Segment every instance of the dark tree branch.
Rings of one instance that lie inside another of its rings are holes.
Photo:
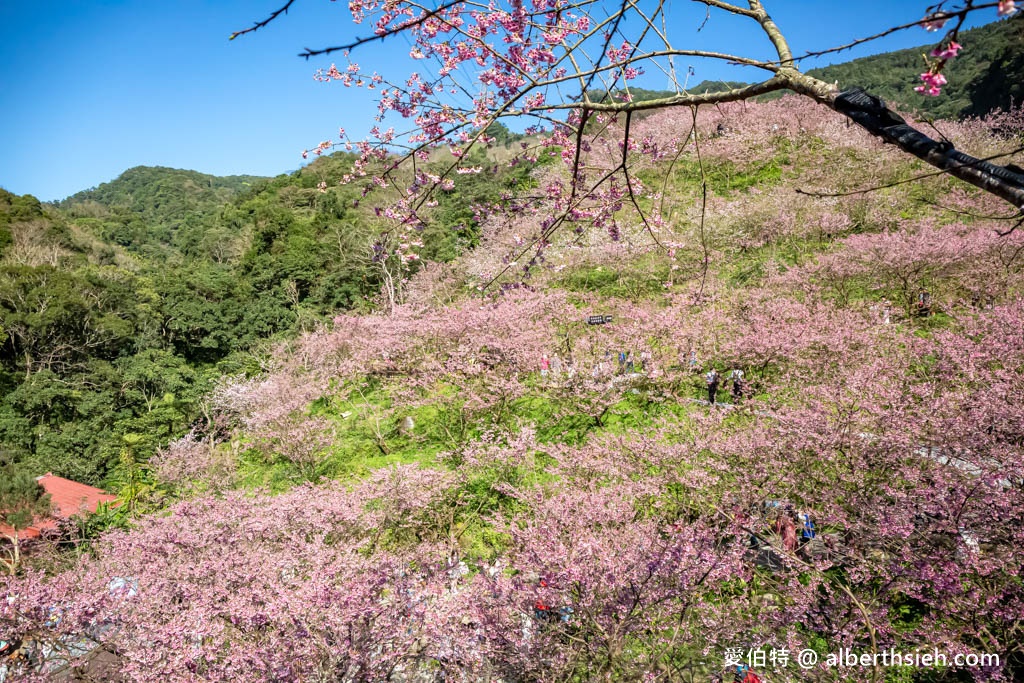
[[[867,93],[862,88],[854,88],[835,95],[831,107],[843,114],[872,134],[952,176],[969,183],[1001,198],[1019,208],[1024,208],[1024,174],[1005,166],[1000,166],[958,151],[947,142],[937,142],[919,131],[886,106],[882,99]]]
[[[1005,231],[997,231],[998,235],[1003,237],[1007,236],[1011,234],[1024,223],[1024,218],[1020,218],[1012,227]]]
[[[930,15],[923,20],[919,20],[894,27],[873,35],[858,39],[846,44],[818,51],[810,51],[801,56],[794,59],[794,61],[801,61],[807,59],[835,53],[847,50],[865,43],[873,41],[907,29],[920,28],[924,20],[931,20],[948,21],[954,19],[958,19],[962,22],[970,12],[996,7],[998,2],[991,2],[980,5],[970,5],[960,10],[954,11],[943,11]]]
[[[623,0],[621,4],[620,9],[616,14],[612,27],[607,32],[602,50],[597,59],[594,72],[588,78],[585,85],[582,90],[581,96],[585,96],[592,86],[593,80],[596,76],[600,68],[600,65],[611,44],[612,39],[617,32],[622,19],[625,15],[625,10],[629,0]]]
[[[400,34],[422,24],[428,20],[439,15],[448,9],[461,4],[465,0],[453,0],[442,4],[431,10],[423,10],[420,15],[396,26],[388,28],[373,36],[360,38],[348,44],[326,48],[318,49],[305,48],[298,56],[308,59],[314,56],[329,54],[340,51],[350,51],[363,45],[378,41],[383,41],[392,36]]]
[[[691,111],[693,123],[691,128],[694,138],[694,142],[701,179],[701,212],[699,224],[699,231],[702,254],[701,285],[695,303],[699,305],[702,302],[710,263],[710,256],[707,241],[705,225],[707,202],[707,178],[700,151],[699,138],[697,131],[697,116],[698,110],[697,106],[692,106]]]
[[[276,19],[282,14],[286,14],[295,0],[287,0],[284,6],[273,12],[267,19],[255,23],[252,27],[242,30],[234,32],[230,35],[229,40],[233,40],[237,37],[252,32],[254,32],[264,27]]]
[[[665,248],[656,235],[654,229],[650,224],[645,213],[640,206],[637,200],[632,180],[629,172],[628,159],[632,113],[627,113],[625,125],[621,167],[630,201],[636,210],[649,235],[658,247]]]

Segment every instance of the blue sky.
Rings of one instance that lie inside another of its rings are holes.
[[[260,31],[229,42],[228,34],[266,16],[284,0],[0,0],[0,187],[52,201],[112,179],[134,165],[156,165],[193,169],[208,173],[275,175],[301,166],[300,151],[336,135],[340,125],[359,137],[372,125],[375,108],[368,92],[313,81],[315,68],[330,65],[331,57],[306,61],[295,56],[303,48],[341,44],[367,31],[353,24],[345,1],[298,0],[290,12]],[[916,20],[933,0],[859,0],[855,3],[826,0],[764,0],[797,54],[840,44],[891,25]],[[740,51],[759,38],[753,31],[715,16],[698,35],[695,30],[704,10],[682,0],[677,0],[668,13],[673,25],[704,47]],[[405,46],[370,46],[353,58],[384,73],[409,73]],[[822,61],[826,63],[925,43],[936,36],[916,29]],[[706,79],[753,80],[735,67],[698,65],[690,84]],[[649,75],[644,87],[665,88],[664,79]],[[994,12],[976,18],[970,25],[994,19]]]

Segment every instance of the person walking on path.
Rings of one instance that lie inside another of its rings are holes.
[[[734,404],[738,404],[742,397],[744,372],[738,368],[734,368],[731,373],[730,376],[732,383],[731,393]]]
[[[650,370],[651,360],[651,352],[645,349],[640,354],[641,367],[641,371],[646,374]]]
[[[716,396],[720,380],[720,376],[716,369],[712,367],[705,376],[708,393],[708,400],[711,405],[714,405],[716,401]]]

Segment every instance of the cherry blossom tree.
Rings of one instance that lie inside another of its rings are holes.
[[[534,122],[527,132],[543,133],[542,143],[558,149],[568,168],[568,178],[545,189],[557,209],[543,222],[540,236],[528,247],[542,249],[555,230],[585,222],[607,229],[614,237],[619,209],[631,205],[647,227],[660,225],[665,217],[639,204],[646,189],[631,168],[634,155],[671,159],[677,151],[637,136],[641,114],[658,109],[681,109],[692,118],[689,127],[678,129],[679,143],[700,158],[699,107],[741,101],[777,91],[788,90],[842,115],[872,135],[1019,208],[1024,207],[1024,178],[1016,165],[998,166],[993,159],[978,159],[921,133],[877,98],[856,87],[843,90],[800,72],[801,59],[842,50],[897,31],[919,27],[947,30],[934,49],[918,90],[937,97],[945,81],[944,66],[965,48],[958,42],[959,30],[969,13],[995,9],[1001,17],[1017,11],[1012,2],[941,2],[927,9],[923,19],[844,45],[798,57],[762,1],[697,0],[706,10],[705,22],[713,17],[756,25],[773,48],[771,58],[724,50],[695,49],[684,44],[667,16],[667,3],[623,3],[609,10],[593,3],[552,0],[492,4],[485,7],[455,1],[426,6],[417,3],[361,0],[348,5],[356,24],[371,24],[371,34],[341,45],[303,51],[303,58],[340,54],[348,63],[321,70],[318,78],[376,91],[380,123],[364,141],[323,141],[313,152],[321,153],[338,145],[357,150],[361,157],[351,178],[373,175],[371,187],[401,183],[405,188],[402,198],[388,205],[389,216],[407,228],[421,226],[434,189],[478,168],[462,162],[469,147],[489,141],[489,125],[505,117]],[[737,63],[765,75],[763,80],[722,92],[691,93],[676,73],[674,59]],[[360,48],[378,41],[409,46],[409,57],[425,66],[406,77],[379,73],[354,61]],[[661,71],[675,83],[676,93],[657,100],[634,99],[629,85],[645,71]],[[448,146],[453,159],[440,174],[425,170],[431,149]],[[231,35],[232,39],[259,29],[283,15],[295,1],[290,0],[268,18]],[[383,127],[394,115],[413,124],[406,133]]]
[[[762,398],[751,399],[742,415],[705,410],[657,423],[642,433],[599,430],[580,443],[540,442],[533,431],[495,432],[465,441],[436,467],[404,466],[380,469],[350,486],[333,482],[303,486],[279,495],[233,491],[197,497],[99,540],[95,553],[71,570],[48,577],[31,571],[5,581],[0,610],[0,638],[87,665],[82,650],[98,646],[117,653],[120,671],[132,680],[352,679],[554,677],[618,680],[708,678],[718,670],[727,647],[850,648],[868,652],[919,647],[1000,654],[1001,667],[968,669],[975,680],[1005,679],[1019,671],[1024,609],[1018,570],[1024,560],[1021,451],[1024,417],[1019,406],[1024,364],[1019,337],[1024,305],[1018,300],[965,314],[956,326],[925,338],[902,325],[882,325],[862,311],[802,313],[797,305],[760,305],[768,322],[760,323],[754,311],[724,297],[714,300],[722,326],[755,325],[754,338],[734,346],[723,336],[722,356],[772,365]],[[495,333],[466,321],[500,321],[493,310],[468,307],[461,323],[410,325],[407,339],[388,342],[399,369],[427,346],[439,376],[454,382],[461,372],[444,369],[449,355]],[[371,339],[350,324],[307,340],[320,359],[333,338],[351,372],[371,372]],[[661,336],[702,327],[703,321],[656,309],[636,315]],[[788,542],[778,526],[790,507],[814,519],[819,536],[814,542]],[[244,399],[253,427],[272,429],[280,409]],[[47,677],[28,659],[15,665],[16,680]],[[543,311],[538,294],[508,299],[525,310]],[[849,672],[821,669],[815,680],[842,680]],[[407,324],[401,314],[374,319],[397,329]],[[797,341],[780,356],[775,333]],[[780,681],[813,675],[779,668]],[[628,341],[629,327],[603,335]],[[465,542],[478,531],[486,549]],[[253,387],[288,386],[265,378]],[[306,373],[318,367],[307,348]]]
[[[515,680],[707,681],[722,673],[727,650],[765,647],[877,653],[889,649],[998,654],[1000,663],[942,672],[959,680],[1017,680],[1024,669],[1024,465],[1024,368],[1021,236],[993,234],[992,196],[953,193],[907,220],[897,197],[778,200],[755,188],[742,195],[709,197],[704,207],[672,206],[671,189],[651,192],[642,207],[649,216],[685,216],[695,229],[672,234],[655,260],[633,240],[646,226],[621,219],[637,180],[619,166],[626,111],[593,110],[580,127],[606,126],[605,136],[568,144],[589,183],[614,170],[617,180],[586,194],[578,175],[542,166],[512,214],[484,216],[480,248],[446,268],[427,268],[405,284],[406,301],[375,314],[339,314],[332,324],[279,346],[258,377],[226,379],[212,394],[208,430],[167,446],[151,464],[182,500],[95,539],[89,551],[46,573],[30,567],[0,582],[0,638],[31,656],[4,661],[10,680],[49,680],[62,665],[96,678],[94,653],[103,652],[119,675],[130,681]],[[799,103],[732,103],[631,118],[628,143],[642,151],[633,169],[655,169],[689,145],[710,175],[716,162],[742,150],[771,159],[773,138],[797,148],[802,131],[890,162],[880,144],[807,98]],[[385,449],[399,418],[422,408],[443,431],[413,463],[380,467],[340,481],[303,482],[281,493],[235,488],[241,449],[253,446],[316,479],[324,453],[345,448],[333,422],[341,404],[358,406],[348,418],[372,422]],[[577,39],[582,9],[553,2],[515,14],[446,6],[423,15],[399,1],[374,7],[425,36],[438,54],[459,44],[438,42],[444,32],[503,31],[566,30],[547,43],[515,38],[482,56],[498,89],[522,90],[496,59]],[[758,383],[758,392],[729,409],[699,406],[677,390],[699,381],[688,365],[692,349],[701,367],[742,368]],[[657,286],[642,296],[563,287],[572,273],[622,264],[647,273]],[[945,315],[925,326],[871,308],[923,285],[943,292]],[[792,662],[767,673],[772,681],[886,680],[882,667],[797,669]],[[532,274],[535,255],[552,265],[483,299],[468,295],[506,268]],[[730,256],[753,254],[761,270],[735,279]],[[624,400],[634,401],[635,429],[607,419]],[[950,137],[990,145],[977,123],[964,123]],[[597,221],[615,240],[593,240],[576,229]],[[418,115],[445,117],[422,88]],[[391,218],[409,219],[421,198],[416,190]],[[547,239],[564,211],[574,212],[562,240]],[[827,188],[834,167],[798,176]],[[391,181],[415,179],[420,167],[393,169]],[[618,368],[618,352],[632,352],[636,373]],[[663,287],[662,274],[675,265],[686,274]],[[599,62],[628,66],[632,49]],[[943,42],[933,59],[953,59],[954,46]],[[801,246],[783,258],[773,248],[787,243]],[[588,326],[586,316],[598,313],[612,322]],[[588,429],[562,429],[577,416]]]

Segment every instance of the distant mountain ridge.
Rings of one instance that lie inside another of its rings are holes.
[[[932,49],[935,43],[861,58],[807,71],[808,75],[829,82],[837,82],[842,89],[858,86],[900,108],[938,119],[958,119],[970,116],[982,116],[996,109],[1007,110],[1024,102],[1024,11],[1013,17],[961,32],[960,41],[964,47],[959,56],[948,63],[945,70],[949,83],[938,97],[921,95],[913,90],[925,68],[924,56]],[[706,80],[686,89],[691,93],[718,92],[750,85],[744,82]],[[665,98],[674,95],[675,91],[629,88],[634,100],[641,101]],[[596,91],[591,93],[591,98],[600,101],[607,93]],[[770,93],[760,99],[775,99],[781,93]]]
[[[202,210],[221,205],[252,188],[254,184],[269,180],[265,177],[249,175],[217,176],[196,171],[156,166],[136,166],[125,171],[114,180],[75,194],[57,203],[62,209],[72,209],[92,201],[110,209],[125,209],[148,217],[173,218],[181,219],[189,212]]]
[[[924,57],[934,44],[875,55],[808,71],[809,75],[830,82],[838,81],[839,88],[858,86],[890,102],[937,119],[955,119],[971,116],[982,116],[996,109],[1006,110],[1024,103],[1024,11],[1010,18],[961,32],[959,38],[963,48],[958,57],[948,62],[944,72],[949,82],[939,97],[920,95],[912,89],[925,69]]]

